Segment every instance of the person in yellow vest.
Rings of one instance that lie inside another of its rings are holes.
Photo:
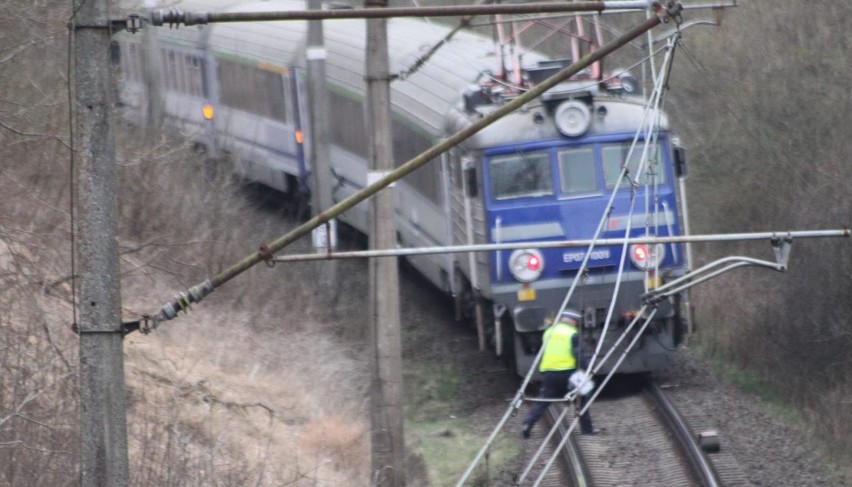
[[[577,370],[580,354],[580,338],[578,330],[580,315],[577,311],[566,309],[554,323],[544,332],[543,339],[545,347],[539,367],[542,378],[540,393],[540,399],[556,399],[563,398],[569,390],[569,378]],[[529,438],[532,427],[540,418],[551,403],[544,401],[535,403],[524,419],[522,433],[524,438]],[[580,428],[582,434],[595,434],[592,424],[591,415],[587,412],[580,416]],[[580,396],[580,408],[585,403]]]

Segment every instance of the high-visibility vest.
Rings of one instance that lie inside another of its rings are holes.
[[[577,327],[564,322],[559,322],[544,331],[543,340],[545,344],[545,350],[539,368],[540,372],[576,369],[577,362],[573,352],[572,342],[572,338],[577,332]]]

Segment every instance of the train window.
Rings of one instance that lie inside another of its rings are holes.
[[[431,147],[431,140],[428,135],[418,132],[398,117],[394,117],[394,121],[392,129],[393,139],[393,157],[395,161],[395,166],[398,167],[417,156]],[[440,174],[440,163],[433,161],[406,176],[405,181],[421,194],[436,204],[441,205],[439,180]]]
[[[160,51],[159,63],[161,66],[161,74],[163,81],[163,86],[167,88],[170,78],[168,70],[168,66],[166,52],[164,49]]]
[[[455,189],[460,191],[463,187],[462,174],[462,160],[457,154],[452,154],[450,162],[450,176],[453,183]]]
[[[203,96],[203,86],[201,66],[202,66],[201,57],[190,54],[186,54],[184,59],[185,63],[185,69],[187,88],[188,93],[195,96]]]
[[[493,157],[489,160],[489,174],[491,191],[494,198],[498,200],[503,200],[524,197],[534,197],[554,194],[549,153],[545,152],[519,153]]]
[[[623,165],[627,158],[631,144],[627,143],[605,144],[602,150],[604,176],[607,188],[612,188],[617,181]],[[636,182],[641,185],[654,183],[663,185],[666,181],[665,172],[660,163],[660,144],[649,147],[648,160],[642,175]],[[642,146],[640,142],[635,148],[628,164],[630,178],[636,179],[638,167],[642,157]]]
[[[166,87],[171,90],[180,91],[180,85],[178,80],[179,74],[179,70],[177,69],[175,52],[167,49],[165,58],[166,70],[165,68],[166,80]]]
[[[282,74],[264,70],[245,64],[222,59],[218,59],[217,63],[221,100],[224,105],[241,110],[263,117],[286,122],[285,88]]]
[[[329,105],[334,107],[334,115],[331,119],[330,125],[331,139],[334,144],[354,154],[367,159],[367,145],[368,141],[364,116],[364,107],[361,102],[339,93],[329,90]]]
[[[110,43],[110,60],[113,65],[121,65],[122,58],[121,54],[122,54],[118,41],[112,40]]]
[[[598,191],[597,172],[593,148],[588,147],[559,151],[559,163],[561,190],[562,195],[571,195]]]
[[[122,58],[122,68],[127,79],[134,81],[139,81],[140,79],[136,71],[136,62],[135,58],[137,55],[138,46],[134,43],[128,43],[124,45],[126,48],[126,54]]]
[[[143,54],[141,46],[136,43],[131,43],[129,51],[129,66],[131,74],[131,79],[138,82],[142,81],[144,72],[142,68],[143,64]]]
[[[188,93],[189,90],[187,85],[186,78],[186,67],[183,61],[183,57],[177,53],[175,53],[174,62],[175,69],[176,87],[177,90],[182,93]]]

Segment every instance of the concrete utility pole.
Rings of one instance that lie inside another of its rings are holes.
[[[307,61],[307,86],[310,103],[310,120],[311,164],[314,187],[312,193],[312,203],[315,214],[332,205],[332,199],[330,179],[330,155],[329,102],[326,79],[326,69],[325,65],[327,52],[324,46],[323,20],[313,20],[308,22],[306,55]],[[309,8],[317,10],[322,8],[322,0],[309,0]]]
[[[371,413],[372,485],[384,487],[399,487],[405,485],[405,475],[402,402],[401,343],[398,286],[398,263],[396,258],[372,258],[369,262],[370,313],[372,346]],[[367,23],[366,78],[367,88],[366,121],[369,134],[373,135],[369,156],[368,184],[378,180],[393,169],[389,80],[387,25],[385,19],[369,19]],[[371,200],[369,210],[370,249],[393,248],[396,244],[394,187],[391,185],[381,191]],[[382,8],[387,6],[387,0],[365,0],[365,8]]]
[[[310,118],[310,162],[312,173],[312,211],[315,216],[333,204],[331,187],[330,154],[330,137],[329,120],[330,106],[327,88],[325,63],[327,51],[324,46],[323,21],[311,19],[308,23],[306,52],[307,66],[307,84]],[[329,289],[336,284],[337,261],[331,261],[317,264],[317,272],[320,277],[320,286],[324,289]],[[322,9],[322,0],[308,0],[308,9],[317,10]],[[331,246],[333,239],[329,237],[324,244]],[[317,251],[324,252],[327,248],[318,246]],[[334,227],[326,229],[326,234],[334,231]],[[336,301],[337,292],[333,292],[334,300]]]
[[[111,34],[108,0],[74,0],[73,5],[76,13],[73,19],[76,101],[74,112],[74,144],[76,164],[77,260],[79,267],[79,335],[81,426],[81,486],[128,486],[128,464],[122,330],[120,302],[119,258],[116,237],[115,142],[113,128],[113,85],[110,74],[110,42]]]

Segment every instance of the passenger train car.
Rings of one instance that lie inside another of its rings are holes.
[[[491,243],[530,242],[530,249],[410,257],[411,264],[434,284],[454,297],[458,317],[476,316],[496,353],[514,362],[519,374],[525,374],[541,344],[541,333],[560,305],[583,260],[586,248],[535,249],[536,241],[591,238],[602,215],[607,215],[603,239],[625,236],[630,188],[618,189],[613,209],[606,205],[643,116],[643,97],[637,94],[638,83],[627,76],[604,81],[592,72],[565,82],[397,183],[397,229],[400,246],[412,247]],[[159,105],[168,123],[212,154],[232,154],[243,177],[295,195],[306,195],[311,186],[309,111],[306,84],[306,22],[229,23],[177,29],[147,28],[145,33],[117,38],[122,77],[119,90],[128,120],[145,124],[151,102]],[[522,61],[512,71],[490,37],[461,31],[417,71],[391,84],[394,158],[400,165],[566,64],[533,51],[523,51]],[[340,201],[366,186],[368,134],[365,128],[365,21],[333,19],[324,24],[327,84],[332,109],[330,150],[334,200]],[[651,170],[645,177],[653,186],[637,186],[639,199],[649,196],[633,220],[647,223],[632,229],[631,236],[680,234],[680,210],[673,161],[678,152],[664,118],[651,152]],[[683,274],[684,256],[678,245],[638,246],[631,248],[631,262],[625,271],[606,342],[610,344],[639,306],[639,296],[652,280]],[[590,351],[602,333],[621,255],[621,245],[594,248],[570,306],[583,312],[583,348]],[[667,362],[680,341],[682,325],[677,302],[667,304],[618,371],[641,372],[659,369]],[[393,19],[388,21],[390,72],[399,72],[413,65],[425,50],[447,34],[447,27],[419,20]],[[280,11],[304,9],[302,1],[276,0],[249,2],[213,0],[182,2],[180,8],[189,11]],[[347,224],[366,233],[367,206],[364,202],[340,217]],[[646,270],[649,255],[658,257],[651,280]],[[627,163],[635,169],[642,149]]]

